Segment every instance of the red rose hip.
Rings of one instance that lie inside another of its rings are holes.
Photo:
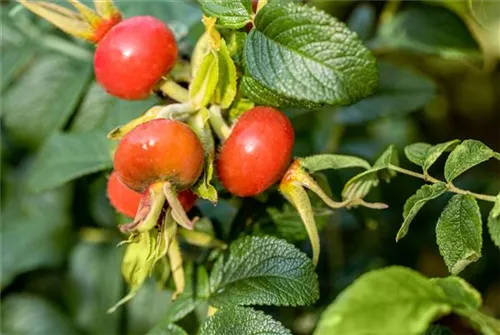
[[[186,189],[196,181],[202,172],[204,160],[204,155],[202,145],[196,134],[184,123],[178,121],[165,119],[154,119],[138,126],[124,136],[117,147],[114,158],[114,167],[118,177],[127,187],[139,192],[143,192],[152,184],[158,182],[170,182],[178,190]]]
[[[94,67],[96,78],[103,88],[110,94],[123,99],[134,100],[144,99],[150,95],[154,87],[162,77],[168,73],[174,66],[178,52],[174,35],[168,27],[160,20],[150,16],[137,16],[122,21],[109,30],[98,43],[94,58]]]
[[[217,161],[217,171],[220,181],[227,190],[236,195],[244,197],[256,195],[264,191],[281,178],[290,162],[294,139],[294,131],[290,121],[284,114],[274,108],[266,107],[255,107],[246,112],[240,117],[226,142],[224,143]]]

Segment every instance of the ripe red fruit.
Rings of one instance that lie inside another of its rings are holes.
[[[120,213],[131,218],[135,218],[143,194],[133,191],[123,184],[117,177],[117,173],[113,171],[109,177],[107,185],[107,195],[113,207]],[[197,196],[189,190],[184,190],[178,194],[178,198],[182,206],[187,213],[194,205],[197,199]]]
[[[115,153],[114,162],[114,167],[119,179],[128,187],[139,192],[144,192],[152,183],[169,181],[179,190],[186,189],[196,181],[202,172],[204,160],[204,154],[202,145],[196,134],[185,124],[179,121],[164,119],[154,119],[138,126],[124,136],[120,142]]]
[[[268,107],[255,107],[244,113],[237,122],[231,134],[224,144],[217,161],[217,171],[220,181],[229,192],[242,197],[257,195],[265,190],[278,180],[284,174],[291,157],[294,140],[294,130],[288,118],[278,110]]]
[[[160,20],[150,16],[137,16],[122,21],[109,30],[103,38],[98,43],[94,58],[94,67],[96,79],[109,94],[125,99],[132,100],[144,99],[151,94],[152,90],[159,80],[173,68],[178,52],[174,35],[168,27]]]

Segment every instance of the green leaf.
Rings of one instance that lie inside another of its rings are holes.
[[[454,335],[454,333],[449,330],[449,328],[437,325],[432,325],[432,326],[428,328],[424,335]]]
[[[28,186],[31,190],[40,191],[50,189],[87,174],[107,169],[112,167],[112,151],[115,143],[107,140],[105,134],[100,132],[91,132],[87,133],[64,133],[56,134],[46,142],[37,154],[29,177]]]
[[[159,100],[153,96],[144,100],[133,101],[125,100],[114,97],[106,92],[100,85],[94,82],[91,86],[83,100],[81,105],[71,126],[71,132],[83,132],[95,130],[101,130],[104,132],[108,132],[116,127],[127,123],[132,119],[138,117],[151,107]]]
[[[277,335],[291,335],[291,333],[288,329],[284,328],[282,324],[276,321],[271,317],[260,311],[257,311],[251,308],[239,307],[232,307],[230,308],[224,308],[220,310],[202,324],[199,334],[202,335],[218,335],[222,334],[227,335],[252,335],[256,334]]]
[[[180,320],[190,313],[199,305],[200,301],[193,298],[193,292],[184,292],[170,305],[164,318],[163,317],[163,322],[168,324],[176,322]]]
[[[209,116],[209,111],[205,108],[203,108],[198,112],[188,121],[191,128],[196,132],[202,143],[204,150],[204,168],[202,176],[198,180],[192,188],[193,192],[201,198],[209,200],[214,204],[216,204],[218,200],[218,194],[216,188],[210,183],[212,182],[214,166],[215,146],[211,128],[208,122]]]
[[[397,174],[393,171],[388,169],[389,165],[399,165],[399,160],[395,148],[392,144],[377,160],[374,164],[373,167],[353,177],[346,183],[342,192],[343,199],[361,199],[368,194],[371,188],[377,186],[379,182],[379,178],[383,179],[387,182]]]
[[[344,155],[326,154],[320,154],[299,159],[300,165],[309,171],[313,173],[319,171],[329,169],[340,169],[354,167],[361,167],[365,169],[370,169],[370,164],[363,159],[353,156]]]
[[[210,298],[210,303],[215,306],[254,305],[266,305],[289,306],[306,305],[312,303],[318,298],[319,292],[317,276],[314,271],[313,265],[307,256],[286,241],[268,236],[259,237],[254,236],[241,238],[230,245],[229,254],[224,263],[220,263],[212,272],[210,281],[212,294]]]
[[[323,314],[314,333],[315,335],[336,334],[344,334],[355,335],[370,334],[377,335],[398,334],[413,335],[422,334],[436,318],[451,312],[451,306],[447,303],[443,291],[436,285],[420,274],[412,270],[400,267],[390,267],[373,271],[363,275],[339,295]]]
[[[229,54],[229,52],[224,39],[221,39],[220,49],[218,53],[219,67],[219,73],[217,86],[214,93],[214,99],[215,103],[219,105],[224,109],[226,109],[230,107],[236,95],[237,91],[237,76],[235,64]]]
[[[417,165],[423,167],[427,154],[427,153],[432,146],[427,143],[423,143],[419,142],[421,143],[416,143],[406,146],[404,150],[406,156],[408,160]]]
[[[500,193],[496,198],[496,200],[494,206],[490,212],[488,218],[488,228],[490,236],[495,245],[500,248]]]
[[[182,328],[174,324],[170,324],[166,325],[160,325],[156,326],[146,333],[146,335],[188,335]]]
[[[70,188],[60,188],[34,195],[30,194],[11,195],[6,197],[5,207],[2,203],[2,223],[1,252],[2,256],[1,269],[1,284],[2,288],[6,287],[16,276],[22,273],[43,267],[50,268],[61,266],[65,259],[69,248],[71,222],[68,217],[71,201]],[[36,247],[36,252],[26,253],[26,246]]]
[[[2,56],[0,60],[0,67],[2,70],[2,75],[0,81],[0,92],[3,92],[9,85],[22,71],[29,63],[35,55],[36,48],[32,43],[28,43],[24,42],[21,46],[12,45],[4,46],[2,45],[1,49]]]
[[[17,82],[5,93],[3,104],[4,124],[11,135],[18,141],[35,148],[51,135],[65,126],[81,96],[85,88],[87,80],[91,74],[89,64],[77,62],[69,58],[51,54],[41,58],[31,66]]]
[[[481,142],[476,140],[465,140],[454,149],[450,154],[445,164],[444,171],[445,178],[448,182],[452,182],[453,180],[464,172],[481,163],[488,160],[494,156],[495,152]]]
[[[233,104],[230,109],[228,113],[229,119],[231,123],[232,123],[242,115],[242,114],[255,106],[255,104],[251,101],[247,99],[243,98],[238,98]]]
[[[396,236],[396,241],[398,241],[404,237],[407,233],[411,222],[423,206],[429,201],[438,197],[446,192],[448,188],[447,184],[441,182],[431,185],[423,185],[415,194],[408,198],[404,206],[403,217],[404,221],[401,227]]]
[[[120,265],[123,254],[122,250],[114,244],[102,244],[96,243],[80,242],[74,249],[70,258],[68,283],[71,294],[71,302],[73,306],[73,314],[78,327],[90,334],[113,334],[119,332],[120,315],[117,313],[109,315],[105,311],[118,300],[121,296],[123,288],[123,283],[120,272]]]
[[[266,90],[276,93],[283,98],[318,104],[347,105],[373,93],[378,84],[378,73],[376,61],[373,55],[345,25],[323,12],[312,7],[302,6],[292,1],[282,2],[270,2],[260,10],[255,19],[255,27],[249,34],[245,42],[244,56],[245,60],[245,73]],[[253,88],[249,85],[244,83],[246,93]]]
[[[452,140],[447,142],[446,142],[435,145],[429,148],[425,156],[423,166],[424,172],[427,172],[429,169],[445,151],[446,152],[453,150],[460,141],[461,140]]]
[[[218,24],[226,28],[237,29],[244,27],[251,19],[252,9],[251,0],[199,0],[202,10],[207,16],[216,17],[218,20]]]
[[[438,55],[445,58],[451,58],[476,57],[480,56],[480,51],[479,46],[469,31],[465,23],[454,13],[444,8],[432,6],[423,6],[412,6],[405,10],[398,12],[395,16],[380,27],[378,31],[377,43],[377,47],[402,49]]]
[[[340,108],[336,111],[335,120],[342,124],[359,124],[382,118],[401,116],[418,110],[423,107],[434,98],[436,89],[435,84],[427,77],[414,71],[387,62],[379,61],[380,85],[374,94],[365,98],[358,102],[349,106]]]
[[[308,239],[308,234],[304,226],[304,224],[298,212],[293,207],[285,205],[284,209],[281,211],[276,208],[268,208],[267,211],[275,225],[279,236],[290,242],[302,241]],[[328,208],[321,207],[317,208],[313,208],[313,213],[318,231],[322,230],[326,225],[328,219],[332,217],[333,211]]]
[[[435,283],[441,287],[447,297],[447,300],[456,308],[466,308],[479,309],[482,303],[482,299],[480,293],[473,287],[463,279],[459,277],[452,276],[444,278],[434,278],[430,280]]]
[[[2,300],[2,308],[1,312],[2,326],[2,334],[8,334],[31,335],[59,335],[78,334],[77,330],[73,327],[69,319],[58,309],[51,303],[41,298],[32,295],[24,294],[13,294]]]
[[[477,202],[472,196],[457,194],[451,198],[449,202],[441,214],[436,227],[436,233],[437,241],[441,255],[442,255],[449,270],[452,274],[456,274],[463,270],[466,266],[480,258],[482,245],[482,229],[481,216]]]
[[[189,87],[189,96],[191,101],[196,109],[200,109],[208,104],[211,100],[217,86],[219,78],[219,66],[218,55],[214,50],[205,55]]]

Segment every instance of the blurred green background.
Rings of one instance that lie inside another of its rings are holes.
[[[106,179],[111,167],[106,132],[161,102],[160,96],[137,102],[126,102],[106,95],[94,80],[92,70],[92,46],[71,39],[10,1],[1,1],[1,10],[1,303],[2,334],[144,334],[163,318],[170,305],[170,293],[159,289],[149,281],[135,299],[111,316],[104,312],[127,292],[119,270],[123,250],[115,247],[122,237],[116,228],[123,219],[114,213],[105,196]],[[478,139],[496,151],[500,151],[500,7],[496,1],[377,1],[314,1],[308,1],[348,24],[376,54],[380,62],[381,86],[376,94],[352,106],[340,108],[326,107],[316,110],[286,110],[297,130],[294,154],[298,156],[332,152],[357,155],[372,161],[391,143],[398,147],[403,168],[418,169],[402,157],[403,146],[416,142],[440,143],[453,139]],[[427,204],[415,219],[408,235],[396,244],[395,237],[401,223],[404,201],[421,186],[421,181],[405,176],[399,176],[369,193],[368,200],[389,203],[391,208],[381,211],[364,209],[331,211],[318,207],[318,221],[323,227],[321,234],[322,253],[318,269],[322,297],[311,307],[264,308],[295,334],[309,334],[315,326],[318,316],[337,294],[361,274],[372,269],[393,264],[408,266],[428,276],[444,276],[448,274],[435,242],[435,223],[448,197]],[[209,217],[219,238],[229,241],[243,233],[264,232],[284,237],[310,254],[309,246],[295,212],[287,206],[276,190],[272,190],[264,197],[242,201],[222,192],[219,207],[200,200],[193,214]],[[165,20],[176,34],[182,55],[186,60],[202,31],[200,8],[194,1],[116,1],[125,16],[150,14]],[[485,231],[482,258],[460,274],[483,294],[485,310],[500,318],[500,254]],[[500,191],[500,166],[498,161],[489,161],[466,173],[457,183],[459,187],[493,195]],[[358,171],[336,172],[319,176],[322,183],[329,186],[337,200],[345,182]],[[79,164],[81,173],[69,182],[61,179],[59,188],[38,192],[33,185],[51,184],[62,169],[68,170]],[[179,324],[192,333],[204,315],[194,312]],[[59,154],[50,171],[40,171],[47,153],[55,150]],[[204,261],[208,255],[197,250],[188,250],[186,258],[196,264]],[[444,162],[440,160],[430,172],[440,178]],[[492,205],[480,202],[484,217]]]

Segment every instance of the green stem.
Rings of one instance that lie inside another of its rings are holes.
[[[170,78],[166,78],[166,79],[161,85],[159,88],[160,92],[161,91],[167,96],[173,99],[174,100],[184,103],[189,101],[189,94],[188,90],[178,84]]]
[[[209,109],[209,117],[210,115],[209,121],[212,127],[219,138],[223,141],[228,138],[231,132],[231,131],[225,120],[223,118],[221,114],[221,110],[220,106],[214,105],[212,105]]]
[[[160,110],[156,116],[156,118],[163,118],[181,120],[186,120],[190,116],[196,111],[190,101],[187,102],[167,105]]]
[[[194,226],[194,222],[189,219],[177,196],[175,189],[171,183],[165,181],[163,188],[163,192],[172,211],[172,216],[177,223],[183,227],[189,230],[193,230]]]
[[[184,291],[185,283],[185,276],[183,268],[183,261],[182,256],[178,242],[175,237],[171,242],[168,251],[168,256],[171,270],[176,289],[171,299],[175,299]]]
[[[394,171],[418,178],[431,183],[446,183],[442,181],[431,176],[422,174],[412,171],[396,166],[389,164],[388,168]],[[448,182],[448,191],[452,192],[457,194],[470,195],[477,199],[492,202],[496,202],[496,197],[488,195],[480,194],[472,192],[456,187],[452,183]]]

